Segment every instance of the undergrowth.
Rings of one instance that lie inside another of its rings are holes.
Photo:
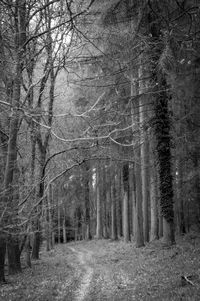
[[[114,300],[121,300],[117,297],[123,289],[123,295],[127,296],[125,300],[200,300],[200,240],[198,236],[185,235],[187,236],[177,238],[177,243],[171,247],[164,246],[161,241],[155,241],[147,244],[145,247],[136,249],[133,242],[126,244],[122,241],[115,241],[107,240],[73,243],[57,246],[51,252],[42,251],[41,256],[41,260],[33,262],[32,268],[23,268],[23,273],[12,276],[7,276],[8,283],[4,285],[0,286],[0,300],[5,301],[22,301],[33,300],[38,301],[69,300],[74,300],[74,291],[77,286],[77,282],[81,274],[81,272],[75,263],[76,259],[68,247],[73,245],[78,250],[85,249],[93,252],[93,257],[94,265],[99,266],[105,265],[107,269],[112,269],[117,274],[123,272],[126,277],[124,281],[123,286],[119,287]],[[128,294],[124,294],[125,290]]]

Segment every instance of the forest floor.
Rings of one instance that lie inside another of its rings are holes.
[[[23,273],[12,276],[7,276],[8,283],[4,285],[0,286],[0,301],[26,301],[30,300],[39,301],[52,301],[56,300],[69,301],[88,301],[105,300],[109,301],[138,300],[200,300],[200,239],[186,236],[177,241],[177,244],[171,247],[166,247],[159,241],[147,244],[144,248],[135,248],[134,243],[125,243],[121,241],[101,240],[99,241],[95,240],[88,242],[69,243],[64,245],[58,245],[52,250],[48,252],[44,251],[41,252],[41,260],[33,262],[32,269],[24,268]],[[192,276],[187,278],[189,282],[181,280],[181,276]]]

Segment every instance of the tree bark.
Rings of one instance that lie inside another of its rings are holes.
[[[26,10],[25,1],[21,0],[16,6],[16,10],[15,11],[17,15],[15,25],[14,27],[16,39],[15,40],[16,60],[15,65],[16,66],[13,83],[12,114],[10,121],[9,130],[9,137],[5,170],[3,188],[4,193],[3,197],[3,201],[7,207],[7,209],[4,215],[4,226],[11,226],[17,218],[17,211],[15,207],[13,211],[13,206],[15,206],[13,198],[13,188],[12,186],[14,178],[14,171],[16,167],[17,155],[17,141],[19,125],[20,114],[18,109],[20,105],[21,89],[21,82],[23,66],[23,60],[22,47],[25,41],[24,36],[25,38],[26,28],[25,21],[23,18]],[[20,256],[19,245],[13,239],[9,237],[7,246],[8,250],[9,272],[12,273],[19,272],[21,271],[20,260]]]
[[[96,217],[97,218],[96,221],[97,221],[96,226],[96,237],[97,239],[101,239],[102,237],[102,210],[101,205],[100,188],[100,177],[101,179],[100,170],[100,165],[98,161],[97,165],[96,174],[96,206],[97,210]]]
[[[155,125],[155,132],[157,143],[156,147],[158,162],[159,171],[160,197],[160,201],[161,211],[163,218],[163,237],[164,241],[168,244],[172,244],[175,242],[174,229],[174,220],[173,197],[173,183],[172,179],[171,156],[171,145],[170,122],[169,116],[168,103],[169,99],[167,94],[166,89],[167,88],[165,79],[162,77],[159,81],[159,91],[163,91],[158,93],[157,98],[155,101],[155,116],[156,120]]]
[[[141,172],[140,159],[139,161],[140,156],[139,151],[137,152],[138,156],[136,157],[137,161],[135,164],[135,170],[136,188],[136,202],[135,211],[136,209],[135,216],[135,233],[136,247],[140,247],[144,246],[143,226],[143,221],[142,202],[141,177]]]
[[[39,230],[36,230],[33,235],[33,242],[32,249],[32,253],[31,255],[32,259],[37,260],[39,259],[40,246],[40,242],[41,236]]]
[[[151,241],[154,240],[158,239],[158,225],[159,227],[158,220],[158,201],[157,190],[156,171],[156,161],[154,153],[155,151],[155,146],[154,139],[152,131],[150,131],[149,134],[149,142],[150,148],[149,146],[150,152],[150,165],[149,174],[150,180],[149,178],[150,186],[150,192],[151,220],[151,226],[150,239]]]
[[[117,205],[116,209],[117,215],[117,232],[118,238],[121,238],[123,234],[123,230],[122,215],[122,210],[123,192],[123,183],[121,179],[121,167],[118,163],[117,168],[116,180],[117,182],[116,187]]]
[[[123,217],[124,241],[126,242],[130,241],[130,237],[129,220],[129,168],[128,164],[125,164],[123,167],[123,187],[124,191],[123,196]]]
[[[135,203],[133,204],[134,212],[134,233],[136,243],[136,247],[140,247],[144,246],[143,224],[142,198],[142,191],[141,170],[141,160],[140,155],[141,155],[139,147],[140,139],[134,141],[134,136],[133,138],[133,143],[135,143],[136,147],[137,148],[133,150],[133,156],[135,161],[134,166],[135,191]],[[133,126],[133,132],[137,129],[139,133],[140,131],[137,124],[139,123],[139,108],[138,110],[139,103],[137,100],[135,103],[131,102],[131,109],[132,123],[136,124],[135,129]],[[139,89],[138,84],[134,82],[133,76],[132,75],[130,79],[131,81],[131,95],[132,97],[139,94]],[[137,73],[137,77],[138,79],[138,75]]]
[[[8,270],[9,274],[15,274],[21,272],[21,266],[20,257],[21,253],[20,251],[19,242],[17,238],[12,238],[14,237],[10,235],[8,238],[7,242],[7,246],[8,262]]]
[[[163,71],[159,71],[157,67],[159,62],[162,50],[160,47],[156,49],[152,49],[154,55],[151,68],[152,72],[152,81],[154,82],[154,86],[155,98],[153,99],[154,105],[154,111],[155,117],[153,126],[156,139],[156,147],[158,170],[159,179],[160,201],[160,205],[161,211],[163,218],[163,237],[164,241],[168,244],[172,244],[175,242],[174,229],[174,220],[173,197],[173,190],[171,154],[171,126],[169,112],[169,101],[170,99],[166,77]],[[153,42],[159,44],[161,37],[164,39],[163,32],[161,32],[161,28],[156,21],[157,21],[157,16],[151,8],[150,2],[148,4],[148,19],[150,24],[149,29]]]
[[[176,213],[175,211],[176,217],[176,226],[177,232],[179,235],[185,233],[186,233],[184,208],[183,199],[184,199],[182,191],[183,187],[183,177],[182,168],[180,160],[180,158],[178,158],[177,163],[177,171],[176,169],[177,175],[175,175],[175,176],[177,184],[176,205],[175,207]]]
[[[58,202],[57,207],[57,211],[58,217],[57,215],[58,224],[57,222],[58,236],[58,244],[62,243],[61,242],[61,210],[58,199],[57,202]]]
[[[63,206],[63,242],[65,245],[67,241],[66,232],[66,209],[64,203]]]
[[[144,242],[148,242],[149,240],[149,209],[148,211],[149,203],[149,177],[148,173],[149,165],[149,157],[148,138],[147,129],[145,129],[147,121],[147,115],[148,105],[147,100],[148,102],[147,96],[143,95],[147,90],[148,92],[149,85],[148,87],[149,81],[147,83],[148,73],[144,66],[143,67],[142,63],[139,69],[139,94],[142,94],[139,99],[140,99],[139,104],[139,112],[140,134],[140,142],[141,146],[140,150],[141,166],[141,175],[142,193],[143,215],[143,224]]]
[[[30,236],[28,233],[25,244],[26,260],[26,265],[31,268],[31,249],[30,240]]]
[[[111,192],[110,190],[111,196],[111,239],[113,240],[117,240],[117,229],[116,212],[116,201],[115,186],[114,186],[115,184],[114,179],[111,183]]]
[[[86,227],[85,232],[85,238],[86,240],[90,240],[91,238],[90,221],[90,167],[88,162],[86,162],[85,165],[85,176],[84,174],[85,182],[85,216],[85,223]]]
[[[6,282],[5,279],[4,263],[5,263],[6,247],[6,242],[5,237],[1,232],[0,237],[0,283],[2,283]]]
[[[132,238],[135,238],[135,221],[136,203],[136,194],[135,177],[134,172],[135,172],[134,168],[134,164],[130,163],[132,164],[129,164],[129,186],[130,196],[131,200],[130,200],[132,204],[130,208],[131,208],[130,217],[132,220],[131,227],[133,228],[129,231],[132,233]]]

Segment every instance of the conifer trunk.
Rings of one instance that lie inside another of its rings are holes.
[[[149,205],[149,176],[148,172],[149,166],[149,159],[148,136],[146,126],[147,120],[148,100],[146,96],[147,95],[143,95],[147,90],[148,92],[148,82],[147,81],[148,75],[147,71],[141,62],[141,65],[139,69],[139,94],[141,94],[139,104],[139,111],[140,133],[140,142],[141,146],[140,150],[141,166],[141,176],[142,192],[143,214],[143,225],[144,241],[147,242],[149,241],[149,213],[148,209]]]
[[[117,229],[116,212],[116,202],[115,187],[115,183],[112,182],[111,187],[111,239],[116,240],[117,240]]]
[[[123,186],[124,190],[123,197],[123,223],[124,241],[126,242],[130,241],[130,236],[129,219],[129,168],[128,164],[125,164],[123,167]]]
[[[96,217],[96,237],[97,239],[101,239],[102,237],[102,207],[100,193],[100,177],[101,179],[100,170],[100,165],[98,161],[97,165],[96,176],[96,206],[97,210]]]
[[[164,77],[159,78],[159,91],[157,97],[154,101],[155,101],[155,124],[156,146],[158,165],[159,180],[160,194],[160,203],[161,213],[163,217],[163,237],[164,241],[168,244],[173,244],[175,240],[174,231],[174,220],[173,197],[173,182],[172,177],[171,154],[171,145],[170,122],[168,105],[169,99],[166,91],[167,87]]]

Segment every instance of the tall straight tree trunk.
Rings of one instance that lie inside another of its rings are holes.
[[[117,226],[116,205],[116,193],[115,184],[116,186],[115,180],[115,176],[114,174],[114,179],[111,179],[110,193],[111,199],[111,239],[116,240],[117,240]]]
[[[58,236],[58,244],[62,243],[61,242],[61,209],[59,203],[59,201],[56,202],[58,202],[57,209],[57,218],[58,224],[57,222]]]
[[[129,231],[132,232],[132,237],[135,238],[135,222],[136,204],[136,190],[135,181],[135,177],[134,172],[135,174],[134,164],[130,163],[132,164],[129,164],[129,187],[131,202],[132,204],[131,209],[132,209],[130,213],[131,214],[130,217],[132,220],[131,227],[132,225],[132,230]]]
[[[138,148],[140,142],[139,139],[135,141],[133,136],[133,142],[136,146],[136,147],[133,151],[133,156],[135,161],[134,166],[135,191],[135,198],[133,199],[134,203],[133,202],[134,214],[134,233],[136,243],[136,247],[140,247],[144,246],[143,224],[143,220],[142,199],[142,190],[141,169],[141,160],[140,155],[141,155],[139,147]],[[132,100],[131,107],[132,124],[138,124],[139,122],[139,103],[138,101],[134,102],[134,104]],[[136,84],[132,75],[130,79],[131,83],[131,97],[133,97],[139,93],[139,88],[137,82]],[[139,130],[138,125],[135,125],[135,129],[133,126],[133,133],[136,128],[140,134],[140,128]],[[137,77],[138,79],[138,74]]]
[[[47,199],[48,201],[48,208],[49,208],[48,212],[49,216],[48,221],[49,219],[49,238],[50,248],[53,248],[55,243],[54,240],[56,239],[53,239],[54,235],[53,223],[52,218],[52,213],[53,209],[52,211],[53,203],[53,188],[51,183],[49,186],[49,191]]]
[[[164,74],[164,70],[158,70],[158,64],[160,60],[162,51],[163,49],[157,47],[156,49],[152,49],[153,54],[151,62],[152,62],[151,71],[152,69],[152,81],[154,84],[154,94],[155,96],[153,100],[154,106],[154,115],[155,113],[154,126],[153,125],[156,142],[156,147],[159,182],[160,201],[160,205],[161,213],[163,217],[163,240],[168,244],[172,244],[175,242],[174,227],[173,190],[172,169],[171,146],[171,127],[169,111],[169,101],[170,99],[166,77],[166,74]],[[149,32],[152,38],[154,45],[159,44],[161,40],[165,38],[162,31],[160,26],[157,22],[157,15],[151,8],[150,2],[148,4],[148,18],[150,26],[149,27]]]
[[[84,190],[85,208],[85,238],[86,240],[90,240],[91,238],[90,219],[90,167],[89,162],[85,162],[85,168],[84,179],[85,185]]]
[[[177,163],[176,176],[175,174],[177,184],[176,205],[175,203],[176,213],[175,211],[176,217],[176,226],[177,232],[179,235],[185,233],[186,233],[185,225],[184,206],[183,201],[184,197],[182,192],[183,186],[183,177],[182,168],[180,160],[180,158],[178,158]]]
[[[28,232],[25,244],[26,261],[27,268],[28,267],[32,268],[31,267],[31,248],[30,239],[30,235]]]
[[[38,210],[36,219],[34,235],[32,253],[32,259],[38,260],[39,258],[39,254],[42,240],[41,239],[41,223],[39,218],[41,214],[42,206],[42,200],[41,203],[38,205],[37,212]],[[40,148],[40,170],[39,181],[40,179],[39,185],[38,198],[40,201],[44,194],[44,182],[45,172],[44,168],[46,156],[46,148],[42,146],[42,148]]]
[[[159,173],[160,200],[160,205],[161,211],[163,218],[163,237],[164,241],[168,244],[172,244],[175,242],[174,229],[174,220],[173,197],[173,182],[172,177],[171,154],[171,145],[170,122],[168,104],[169,98],[166,91],[167,87],[165,79],[162,76],[159,80],[159,91],[155,100],[155,116],[156,120],[154,128],[157,142],[156,149],[157,153]]]
[[[100,187],[101,175],[100,164],[98,160],[97,164],[96,173],[96,211],[97,209],[96,216],[96,237],[97,239],[101,239],[102,237],[102,207],[100,193]]]
[[[149,241],[149,215],[148,210],[149,204],[149,180],[148,182],[149,177],[148,173],[149,165],[149,159],[148,136],[146,127],[147,119],[147,111],[149,106],[147,102],[148,100],[146,95],[142,95],[147,91],[148,91],[149,86],[148,88],[149,81],[147,81],[148,75],[146,68],[141,64],[140,68],[139,69],[139,94],[141,94],[139,102],[139,112],[140,134],[140,138],[141,150],[140,148],[141,156],[140,154],[141,160],[141,179],[142,189],[143,211],[143,223],[144,241],[147,242]]]
[[[123,167],[123,175],[122,173],[123,181],[123,191],[124,189],[123,198],[123,220],[124,238],[125,242],[126,242],[130,241],[130,237],[129,220],[129,165],[127,164],[126,163]]]
[[[156,166],[155,149],[155,140],[154,138],[152,129],[150,129],[149,134],[149,141],[150,161],[149,177],[150,191],[150,202],[151,218],[151,222],[150,241],[158,239],[159,222],[158,211],[158,200],[157,191],[158,189],[157,184],[158,186],[156,174],[157,173]]]
[[[45,208],[44,207],[45,220],[45,230],[46,246],[46,251],[49,251],[50,249],[50,237],[49,233],[50,229],[49,224],[49,203],[48,196],[47,194]]]
[[[116,189],[117,205],[116,209],[117,221],[117,232],[118,238],[121,238],[123,234],[122,223],[122,198],[123,194],[122,192],[123,190],[121,178],[121,168],[119,164],[117,165],[116,178]]]
[[[143,226],[143,220],[142,201],[142,192],[141,185],[142,187],[141,178],[141,173],[140,156],[140,152],[138,151],[136,152],[138,156],[135,156],[135,157],[137,161],[135,164],[135,170],[136,188],[136,200],[135,211],[136,209],[135,216],[135,233],[136,247],[140,247],[144,246]]]
[[[150,195],[151,213],[151,226],[150,239],[151,241],[154,240],[158,239],[158,207],[157,200],[156,189],[155,184],[156,186],[155,175],[154,166],[151,166],[150,173]]]
[[[158,207],[158,211],[159,217],[158,215],[159,219],[159,233],[158,231],[159,235],[159,238],[162,238],[163,236],[163,218],[161,210],[160,199],[159,200]]]
[[[63,205],[63,225],[62,223],[63,229],[63,243],[65,244],[67,242],[66,231],[66,208],[64,203]]]
[[[2,233],[0,233],[0,283],[6,282],[5,281],[5,277],[4,266],[5,262],[6,246],[6,242],[5,235]]]

